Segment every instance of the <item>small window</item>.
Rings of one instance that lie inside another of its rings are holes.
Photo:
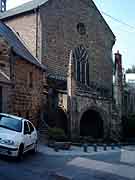
[[[30,128],[30,132],[31,134],[34,130],[34,129],[33,125],[29,122],[28,123]]]
[[[29,72],[28,75],[28,85],[31,89],[33,86],[33,72]]]
[[[26,121],[24,123],[24,134],[29,134],[29,127]]]
[[[80,35],[82,35],[86,34],[86,29],[84,24],[82,23],[78,23],[77,26],[77,30]]]

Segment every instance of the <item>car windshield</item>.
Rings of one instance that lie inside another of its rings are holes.
[[[0,115],[0,127],[1,127],[12,130],[17,132],[21,132],[22,130],[22,121],[14,118],[9,117],[2,115]]]

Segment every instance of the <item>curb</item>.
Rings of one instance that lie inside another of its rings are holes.
[[[40,151],[40,150],[38,151],[46,155],[57,156],[72,156],[70,157],[75,156],[90,156],[98,154],[103,154],[117,152],[121,151],[123,149],[117,149],[111,150],[112,149],[108,150],[104,151],[105,150],[94,152],[82,152],[84,151],[75,153],[73,152],[74,153],[70,152],[66,151],[65,153],[65,151],[63,152],[58,151],[60,152],[51,151],[53,152],[45,151]]]

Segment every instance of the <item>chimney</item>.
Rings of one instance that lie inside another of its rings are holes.
[[[122,56],[119,52],[118,50],[116,54],[115,52],[115,77],[114,92],[114,97],[116,104],[117,109],[118,107],[119,113],[120,118],[122,115],[122,105],[123,89],[123,76],[122,61]]]
[[[116,54],[115,52],[115,72],[117,67],[118,72],[121,73],[122,73],[122,56],[119,52],[119,49]]]
[[[2,12],[6,11],[6,0],[0,0],[0,12]]]

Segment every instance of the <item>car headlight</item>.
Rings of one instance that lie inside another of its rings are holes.
[[[15,144],[14,141],[6,139],[4,140],[5,139],[1,139],[0,142],[1,144],[14,145]]]

